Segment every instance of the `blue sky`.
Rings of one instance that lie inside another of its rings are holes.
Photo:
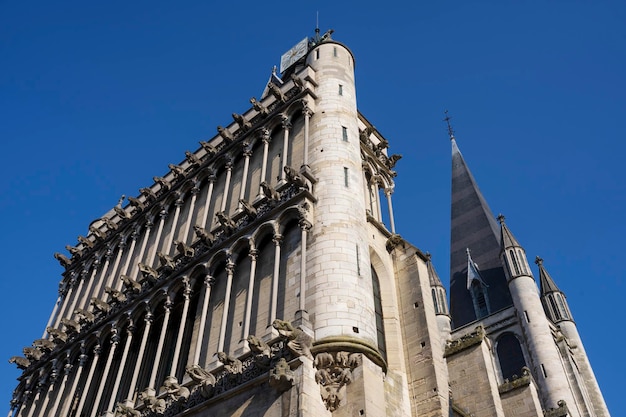
[[[217,125],[229,124],[232,112],[244,113],[251,96],[259,97],[273,65],[278,65],[281,54],[313,31],[318,10],[321,29],[335,28],[334,38],[350,46],[356,58],[357,96],[360,110],[390,142],[390,151],[405,155],[399,163],[394,203],[397,231],[413,244],[430,253],[444,282],[448,276],[450,173],[450,147],[442,111],[449,109],[459,145],[494,213],[505,213],[508,224],[531,258],[541,255],[549,272],[566,295],[610,410],[617,412],[626,363],[615,353],[625,342],[617,324],[626,317],[622,309],[625,272],[622,238],[626,233],[623,216],[626,206],[626,180],[623,167],[626,103],[626,3],[617,1],[575,1],[383,2],[333,3],[327,1],[278,3],[240,1],[234,3],[137,1],[84,2],[2,1],[0,5],[0,142],[3,148],[0,178],[0,212],[4,266],[0,286],[5,298],[0,308],[4,336],[0,354],[0,407],[7,407],[19,371],[5,361],[41,335],[53,306],[62,269],[51,255],[87,232],[87,225],[115,205],[121,194],[132,195],[168,170],[166,164],[181,162],[184,151],[213,136]]]

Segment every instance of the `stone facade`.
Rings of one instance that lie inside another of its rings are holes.
[[[357,111],[353,52],[326,34],[310,40],[307,53],[278,76],[274,74],[262,98],[252,98],[250,108],[216,129],[216,135],[191,152],[134,196],[121,198],[118,204],[89,227],[90,233],[55,256],[65,269],[56,305],[48,322],[46,336],[24,349],[24,357],[11,358],[23,370],[11,404],[10,417],[188,416],[540,416],[544,410],[552,415],[595,416],[608,415],[572,321],[561,330],[545,314],[531,274],[510,277],[513,305],[453,329],[444,289],[427,255],[406,241],[396,232],[393,216],[394,166],[401,156],[388,153],[389,142]],[[511,353],[503,348],[512,338],[522,341],[511,361],[528,364],[523,373],[509,378],[502,357]],[[560,385],[537,372],[560,369]],[[523,317],[532,317],[532,326],[524,325]],[[542,351],[541,343],[553,346]]]

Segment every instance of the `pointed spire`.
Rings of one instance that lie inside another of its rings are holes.
[[[443,120],[444,121],[447,123],[448,133],[451,141],[454,141],[455,139],[453,130],[450,122],[451,118],[448,114],[448,110],[445,110],[444,112],[446,116]]]
[[[430,253],[426,253],[427,261],[427,267],[430,285],[433,286],[443,287],[443,285],[434,267],[431,259],[432,257]]]
[[[502,250],[512,247],[522,247],[519,243],[506,225],[505,220],[505,215],[499,214],[497,219],[500,224],[501,228],[501,246]]]
[[[541,257],[537,256],[535,260],[535,264],[537,264],[539,268],[540,281],[540,285],[541,295],[545,295],[551,292],[562,292],[557,286],[543,265],[543,260]]]
[[[494,216],[481,192],[458,147],[451,125],[448,125],[448,133],[450,137],[452,149],[452,184],[451,207],[451,242],[450,265],[450,307],[454,328],[459,327],[476,319],[474,304],[470,293],[467,289],[468,266],[466,249],[471,247],[473,260],[480,266],[480,275],[487,288],[493,312],[512,305],[512,301],[500,256],[501,249],[500,238],[501,233]],[[449,123],[449,117],[446,113],[445,122]]]
[[[479,271],[478,265],[472,260],[471,256],[471,252],[469,248],[466,249],[467,257],[467,289],[469,290],[471,287],[472,281],[476,280],[479,281],[482,286],[489,287],[483,280]]]

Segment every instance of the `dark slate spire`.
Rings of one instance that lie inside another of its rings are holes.
[[[491,307],[494,312],[513,304],[500,258],[500,230],[490,209],[465,162],[456,142],[452,129],[448,127],[452,146],[452,179],[451,224],[450,293],[450,303],[453,327],[459,327],[476,319],[472,298],[466,284],[467,274],[467,249],[471,250],[473,260],[480,268],[481,274],[487,286]]]

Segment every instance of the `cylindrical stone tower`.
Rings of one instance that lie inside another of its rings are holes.
[[[320,43],[309,51],[306,61],[316,72],[316,110],[310,121],[310,155],[309,164],[311,172],[316,179],[315,190],[314,226],[310,237],[307,267],[308,288],[306,304],[310,314],[316,341],[337,346],[354,343],[353,348],[362,345],[363,352],[376,353],[376,324],[369,255],[365,203],[354,76],[354,59],[350,49],[332,40]]]
[[[504,223],[504,216],[500,215],[498,219],[501,223],[502,259],[506,271],[510,293],[522,327],[526,344],[531,357],[533,373],[539,386],[544,408],[557,408],[559,401],[564,400],[568,407],[570,416],[581,416],[578,406],[571,391],[566,373],[539,296],[538,289],[530,269],[525,252]]]

